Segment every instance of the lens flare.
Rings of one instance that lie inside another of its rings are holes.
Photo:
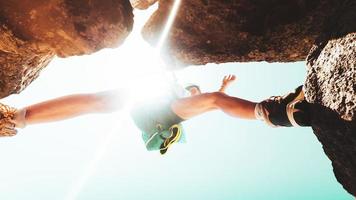
[[[166,89],[163,79],[167,78],[167,73],[164,69],[164,64],[160,58],[159,54],[166,40],[180,6],[181,0],[175,0],[173,6],[161,35],[156,49],[150,49],[146,52],[141,52],[135,48],[140,48],[140,44],[136,42],[131,43],[130,49],[125,49],[126,54],[121,54],[122,56],[123,63],[130,64],[129,68],[124,72],[130,74],[135,74],[136,77],[124,76],[118,79],[116,74],[112,79],[107,77],[106,79],[117,81],[112,83],[114,85],[123,85],[127,88],[132,91],[133,96],[132,97],[134,101],[155,97],[159,95],[158,91],[162,92]],[[106,153],[112,139],[121,126],[123,126],[120,122],[124,116],[123,111],[120,116],[115,118],[119,121],[105,136],[101,143],[97,146],[95,154],[88,164],[79,178],[75,182],[71,188],[65,199],[70,200],[75,200],[79,195],[92,175],[95,174],[98,165]],[[132,55],[139,55],[140,58],[136,60],[132,60]],[[138,66],[138,68],[132,67],[132,65]],[[144,59],[140,54],[140,53],[144,55]],[[127,111],[128,107],[123,110]],[[148,67],[150,69],[144,69]]]
[[[97,168],[98,165],[106,153],[108,148],[107,148],[110,144],[114,135],[119,129],[118,127],[113,127],[104,137],[100,144],[96,147],[96,151],[93,157],[87,165],[85,169],[83,171],[81,175],[72,186],[71,189],[67,195],[66,200],[73,200],[77,199],[77,198],[80,193],[80,192],[85,185],[86,183],[95,172]],[[118,118],[119,122],[121,121],[119,116]]]
[[[180,4],[181,4],[181,0],[175,0],[171,11],[169,15],[168,19],[162,32],[157,46],[157,49],[161,50],[168,36],[170,30],[174,22],[176,16],[179,10]]]

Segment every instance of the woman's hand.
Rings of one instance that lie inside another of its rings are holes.
[[[222,81],[222,84],[219,90],[219,92],[225,92],[225,91],[227,87],[228,86],[234,81],[236,80],[236,76],[234,75],[230,75],[232,74],[225,76],[224,77]]]

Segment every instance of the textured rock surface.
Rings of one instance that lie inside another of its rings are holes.
[[[305,94],[308,101],[314,104],[312,126],[315,134],[321,143],[326,154],[332,162],[334,173],[337,179],[348,192],[356,196],[356,92],[356,11],[356,1],[352,0],[348,0],[343,3],[327,22],[324,31],[317,40],[307,59],[307,78],[304,87]]]
[[[210,0],[182,0],[182,2],[174,24],[168,37],[167,62],[178,64],[203,64],[210,63],[259,61],[280,62],[296,61],[305,59],[315,39],[320,33],[323,22],[327,15],[329,15],[340,1],[330,0],[292,0],[288,1],[280,0],[240,0],[232,1]],[[158,10],[154,13],[146,24],[143,30],[143,35],[146,40],[153,44],[157,41],[158,38],[171,7],[173,0],[160,0]]]
[[[48,45],[55,51],[57,55],[62,57],[76,55],[89,54],[106,47],[115,47],[123,41],[132,29],[133,19],[132,8],[129,0],[55,0],[51,1],[43,0],[8,0],[6,1],[0,1],[0,14],[3,20],[14,33],[23,37],[23,39],[31,40],[35,40],[42,43],[41,46]]]
[[[42,69],[50,62],[54,55],[62,57],[77,55],[89,54],[104,48],[111,47],[115,47],[122,43],[132,29],[133,21],[132,9],[129,0],[57,0],[51,1],[43,0],[9,0],[0,2],[0,99],[14,93],[19,93],[37,77]]]
[[[311,50],[307,58],[307,76],[304,88],[307,100],[312,103],[316,103],[327,107],[336,112],[345,120],[355,120],[356,104],[356,17],[356,1],[352,0],[346,0],[337,7],[337,11],[328,19],[322,33]]]
[[[337,112],[343,119],[348,120],[356,119],[356,41],[356,31],[355,33],[351,33],[341,38],[329,40],[324,47],[315,47],[308,58],[307,79],[305,85],[305,95],[308,102],[315,103],[325,106]],[[320,52],[316,55],[314,52],[316,51]]]
[[[172,64],[204,64],[213,62],[217,63],[234,61],[238,62],[255,61],[292,61],[303,60],[308,56],[307,78],[304,87],[307,100],[312,103],[312,126],[315,134],[321,143],[326,154],[332,162],[334,172],[337,179],[348,192],[356,196],[356,123],[355,119],[356,105],[355,85],[356,79],[356,37],[356,11],[356,0],[315,0],[311,1],[295,0],[288,1],[276,0],[242,0],[230,1],[208,0],[183,0],[174,24],[168,37],[165,57],[166,61]],[[158,9],[151,17],[144,27],[143,32],[144,38],[152,44],[156,43],[165,21],[172,5],[173,0],[160,0]]]
[[[47,50],[39,50],[30,43],[22,40],[13,35],[13,33],[9,30],[4,25],[0,27],[0,99],[14,93],[19,93],[30,84],[33,80],[37,78],[40,72],[52,59],[54,55],[53,51]]]
[[[144,9],[146,9],[158,1],[159,0],[130,0],[132,7],[143,10]]]
[[[312,111],[312,126],[314,133],[323,146],[324,151],[327,156],[331,160],[334,173],[337,180],[345,189],[347,191],[354,196],[356,196],[356,120],[348,121],[341,119],[337,113],[327,108],[319,106],[318,104],[314,104]]]

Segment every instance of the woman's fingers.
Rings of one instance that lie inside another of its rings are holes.
[[[224,79],[226,81],[232,81],[236,79],[236,76],[234,75],[230,75],[232,74],[225,76]]]
[[[227,84],[235,80],[236,78],[236,76],[231,74],[227,75],[225,75],[223,79],[223,84]]]

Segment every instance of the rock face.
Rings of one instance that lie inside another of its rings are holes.
[[[335,112],[325,107],[323,107],[315,103],[312,110],[312,126],[314,133],[323,146],[323,149],[325,153],[331,161],[332,163],[334,174],[337,180],[344,188],[348,192],[354,196],[356,196],[356,120],[348,121],[341,119],[339,115]]]
[[[307,101],[311,104],[311,118],[313,131],[321,143],[326,154],[332,162],[334,173],[337,179],[350,194],[356,196],[356,69],[356,0],[292,0],[288,1],[278,0],[240,0],[232,1],[210,0],[182,0],[181,5],[170,33],[164,51],[168,53],[164,55],[167,62],[173,65],[204,64],[209,63],[258,61],[285,62],[303,60],[307,57],[307,77],[304,86],[304,90]],[[143,30],[143,35],[148,42],[155,45],[171,8],[173,0],[159,0],[159,7],[146,24]]]
[[[336,12],[328,19],[323,30],[309,54],[307,58],[307,77],[305,85],[306,98],[309,102],[319,104],[338,112],[341,117],[346,120],[354,120],[356,112],[356,39],[356,1],[352,0],[346,0],[338,7]]]
[[[183,0],[165,46],[165,60],[173,65],[258,61],[285,62],[304,60],[307,56],[307,75],[304,90],[307,101],[312,104],[311,113],[312,127],[326,154],[331,160],[336,178],[348,192],[356,196],[356,72],[356,0],[190,0]],[[0,2],[0,98],[21,91],[34,80],[55,55],[63,57],[92,53],[106,47],[118,46],[131,30],[133,21],[132,10],[128,0],[8,0]],[[174,0],[159,0],[159,7],[146,24],[143,30],[143,34],[146,40],[153,44],[157,42],[171,8]],[[144,9],[157,0],[132,0],[134,6]]]
[[[133,7],[141,10],[146,9],[158,1],[159,0],[130,0],[131,4]]]
[[[54,56],[53,52],[49,50],[39,50],[33,46],[29,43],[22,40],[13,35],[13,33],[4,25],[0,27],[0,98],[5,97],[13,93],[18,93],[28,86],[33,80],[37,78],[41,70],[51,61]]]
[[[106,0],[102,1],[98,0],[55,0],[51,1],[41,0],[9,0],[0,2],[0,15],[7,26],[17,35],[22,37],[22,39],[34,41],[41,44],[41,48],[50,48],[55,51],[57,55],[63,57],[77,55],[89,54],[106,47],[116,47],[124,40],[132,29],[133,19],[132,9],[129,0]]]
[[[50,1],[43,0],[9,0],[0,2],[0,99],[14,93],[19,93],[38,76],[40,72],[50,61],[54,56],[65,57],[77,55],[89,54],[104,48],[112,47],[116,47],[121,44],[131,31],[133,23],[133,18],[132,9],[129,0],[57,0]]]
[[[305,95],[308,102],[320,104],[337,112],[343,119],[351,121],[356,119],[356,60],[356,32],[354,32],[342,37],[329,40],[325,45],[315,47],[308,58],[307,77],[305,85]]]
[[[337,179],[349,193],[356,196],[356,11],[356,1],[352,0],[348,0],[341,4],[337,11],[327,22],[323,32],[317,40],[310,53],[307,59],[307,77],[304,86],[305,94],[307,101],[315,105],[313,111],[313,129],[316,136],[323,145],[323,149],[332,162],[334,173]]]
[[[321,32],[322,25],[325,18],[331,13],[339,2],[335,0],[291,0],[287,1],[281,0],[240,0],[232,1],[210,0],[182,0],[181,5],[170,33],[167,40],[166,59],[170,64],[194,64],[199,65],[209,63],[242,62],[253,61],[283,62],[298,61],[305,59],[315,39]],[[157,41],[168,14],[171,9],[174,0],[160,0],[158,10],[154,13],[146,24],[143,30],[143,37],[153,45]]]

